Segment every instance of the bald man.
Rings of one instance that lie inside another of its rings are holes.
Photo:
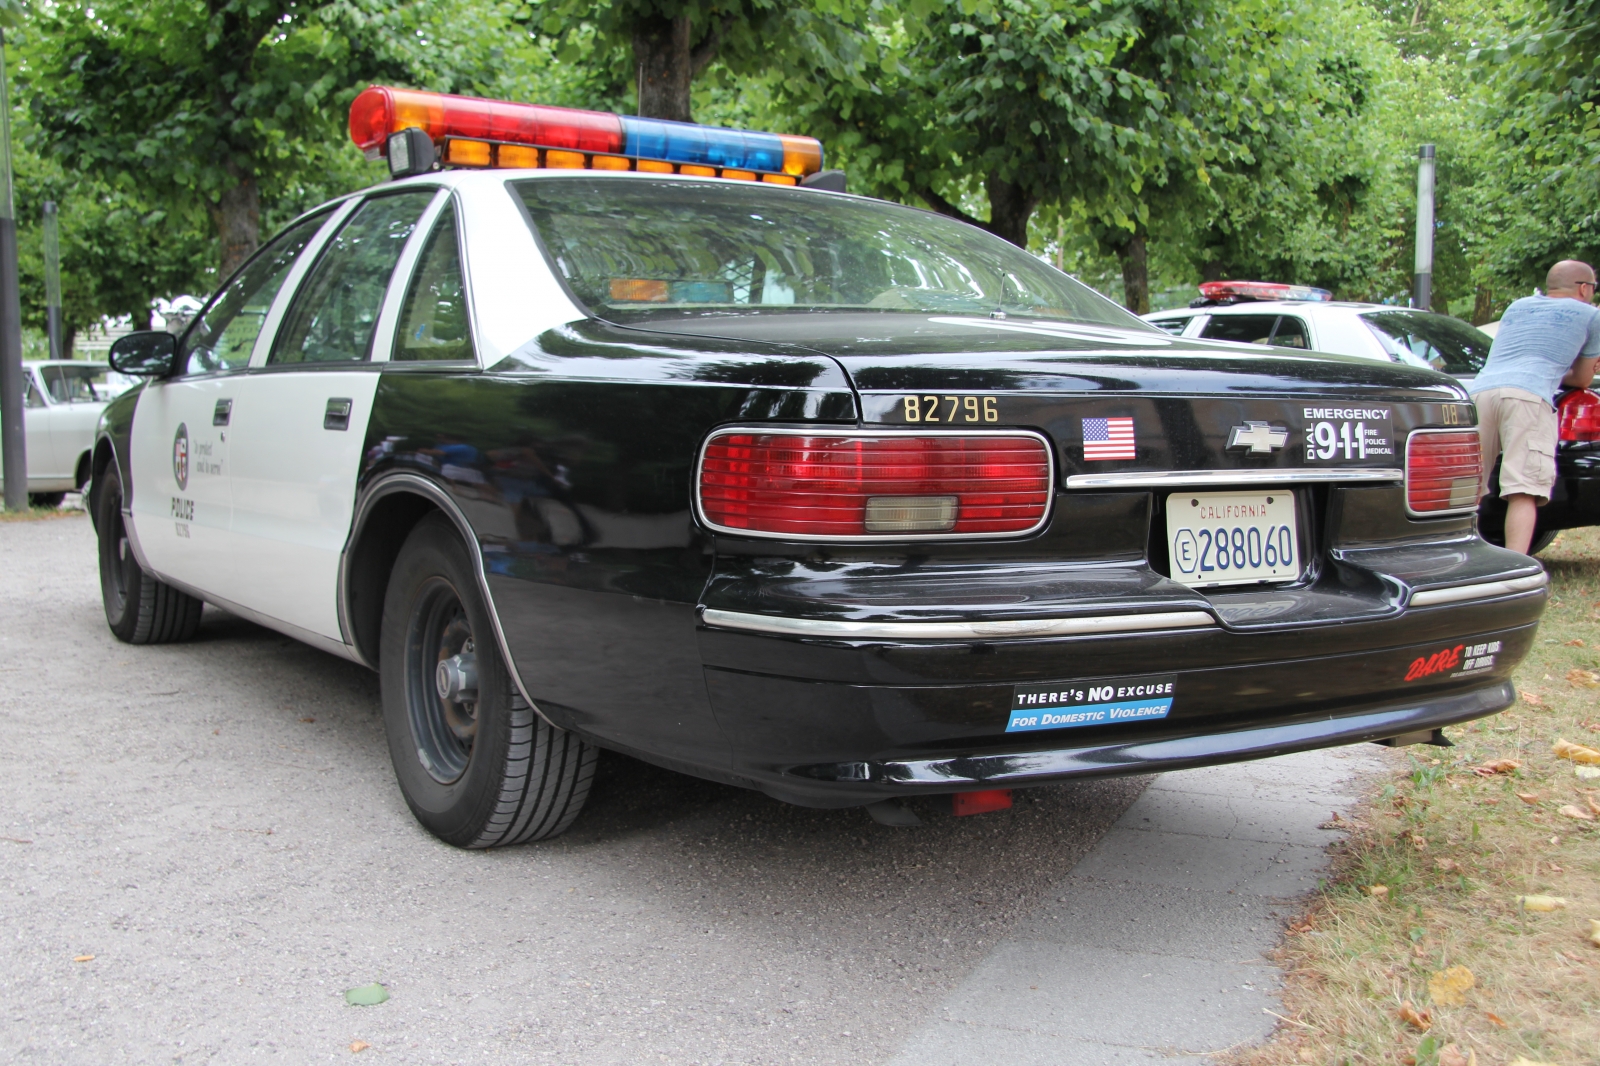
[[[1505,546],[1526,554],[1533,538],[1538,508],[1548,502],[1556,479],[1557,419],[1551,402],[1561,386],[1584,388],[1591,384],[1600,352],[1600,308],[1595,308],[1596,274],[1590,264],[1568,259],[1551,267],[1546,280],[1546,293],[1516,300],[1506,311],[1484,368],[1469,388],[1478,409],[1484,471],[1480,495],[1487,494],[1495,457],[1502,454],[1499,491],[1506,502]]]

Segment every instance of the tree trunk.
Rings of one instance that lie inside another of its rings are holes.
[[[135,329],[139,331],[148,331],[152,329],[152,319],[153,315],[150,307],[146,306],[142,313],[136,313],[130,316]]]
[[[986,188],[990,204],[990,222],[986,228],[996,235],[1024,249],[1028,246],[1028,223],[1038,201],[1037,197],[1029,195],[1021,186],[991,174],[986,178]]]
[[[636,25],[632,37],[637,73],[638,115],[687,122],[691,121],[690,88],[693,74],[690,20],[686,14],[673,18],[654,16],[643,19]]]
[[[1494,294],[1489,288],[1480,286],[1476,290],[1471,322],[1475,326],[1481,326],[1491,321],[1494,311]]]
[[[1202,267],[1202,280],[1208,282],[1223,280],[1225,272],[1223,261],[1219,260],[1207,260]]]
[[[1141,230],[1135,232],[1125,244],[1116,250],[1121,263],[1125,291],[1124,298],[1125,307],[1136,315],[1148,313],[1150,309],[1148,269],[1146,239],[1145,233]]]
[[[64,359],[74,359],[73,350],[77,331],[77,327],[64,324],[62,328],[61,347],[61,354]]]
[[[234,185],[224,190],[219,201],[208,206],[218,233],[221,253],[219,283],[225,281],[259,246],[260,211],[259,188],[254,175],[240,175]]]

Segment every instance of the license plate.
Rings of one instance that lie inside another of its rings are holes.
[[[1299,576],[1298,539],[1294,497],[1290,491],[1235,493],[1175,493],[1167,497],[1167,535],[1172,578],[1193,588],[1294,580]]]

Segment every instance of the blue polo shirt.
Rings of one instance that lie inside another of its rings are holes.
[[[1537,295],[1515,300],[1504,314],[1485,366],[1468,388],[1473,395],[1495,388],[1517,388],[1549,402],[1559,390],[1561,380],[1578,357],[1600,357],[1600,309],[1581,300]]]

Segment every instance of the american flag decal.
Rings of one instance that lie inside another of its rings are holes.
[[[1086,461],[1136,459],[1136,450],[1133,419],[1129,417],[1111,418],[1082,418],[1083,446],[1083,456]]]

